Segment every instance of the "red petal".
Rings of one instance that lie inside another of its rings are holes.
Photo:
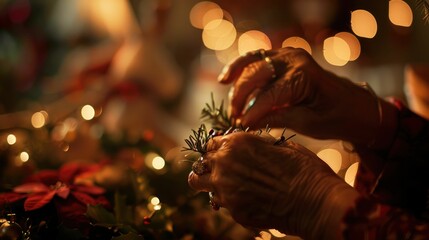
[[[8,192],[10,193],[4,193],[0,194],[0,208],[3,208],[7,204],[13,203],[22,199],[26,198],[28,196],[25,194],[18,193],[12,192]]]
[[[24,207],[25,211],[30,211],[41,208],[50,202],[54,196],[56,192],[55,191],[51,191],[47,193],[41,193],[31,194],[26,200],[24,204]]]
[[[48,186],[53,185],[55,185],[58,180],[58,172],[54,170],[42,170],[36,174],[29,177],[23,182],[27,183],[34,182],[38,182],[43,183]]]
[[[105,193],[105,190],[103,188],[95,186],[77,185],[73,185],[72,187],[75,191],[80,192],[81,192],[93,195],[100,195]]]
[[[85,193],[73,191],[70,193],[80,202],[85,204],[85,205],[89,204],[92,205],[96,205],[98,203],[94,198],[89,195]]]
[[[59,170],[59,175],[60,181],[68,184],[72,184],[75,176],[80,172],[82,165],[77,163],[72,162],[70,163],[64,164]]]
[[[70,192],[70,188],[66,186],[64,186],[60,187],[60,188],[56,190],[56,194],[60,197],[64,199],[66,199],[68,196]]]
[[[27,183],[18,186],[13,189],[14,192],[21,193],[32,193],[47,192],[50,190],[47,186],[41,183]]]

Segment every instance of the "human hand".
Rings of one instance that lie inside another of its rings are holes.
[[[208,170],[204,173],[199,175],[191,171],[188,180],[190,186],[196,190],[214,193],[213,202],[229,210],[233,218],[239,223],[246,227],[260,229],[274,228],[288,234],[298,235],[307,239],[336,239],[340,238],[341,219],[345,213],[353,204],[354,200],[357,196],[357,192],[336,175],[330,168],[313,153],[300,145],[287,141],[280,146],[274,145],[275,139],[269,136],[262,137],[251,133],[239,132],[220,137],[216,137],[210,140],[207,146],[207,152],[203,157]]]
[[[360,144],[368,144],[373,138],[380,121],[378,111],[377,100],[370,92],[348,80],[338,76],[321,68],[305,50],[292,48],[284,48],[264,52],[272,61],[276,77],[272,77],[273,69],[264,59],[259,52],[253,52],[239,58],[227,67],[218,80],[222,83],[227,84],[232,83],[230,106],[230,113],[232,117],[239,120],[244,126],[261,127],[269,123],[271,127],[288,127],[300,133],[313,137],[323,139],[341,139]]]

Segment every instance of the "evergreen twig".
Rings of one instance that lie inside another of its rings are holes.
[[[417,8],[421,8],[423,10],[421,10],[423,14],[423,19],[427,24],[429,21],[429,0],[416,0],[416,2]]]

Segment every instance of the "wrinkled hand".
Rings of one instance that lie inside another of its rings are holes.
[[[271,58],[275,69],[276,78],[272,78],[273,72],[268,63],[262,59],[258,52],[253,52],[241,57],[225,68],[223,73],[218,79],[223,84],[234,83],[230,93],[230,115],[236,119],[240,119],[243,126],[262,127],[268,124],[272,127],[289,127],[300,133],[317,138],[326,139],[341,139],[353,142],[366,144],[374,137],[374,133],[379,123],[377,108],[377,100],[368,91],[348,80],[339,77],[321,68],[305,50],[292,48],[266,51],[266,55]]]
[[[286,142],[281,146],[273,145],[275,139],[271,137],[263,137],[249,133],[239,132],[220,137],[216,137],[209,141],[207,153],[203,156],[209,167],[209,172],[199,176],[191,171],[188,180],[190,186],[196,190],[203,191],[209,191],[214,193],[214,201],[222,207],[228,209],[235,220],[244,226],[258,229],[275,228],[285,233],[297,235],[310,239],[335,239],[340,237],[340,220],[345,212],[351,205],[357,193],[341,179],[322,161],[313,153],[300,145],[290,142]]]

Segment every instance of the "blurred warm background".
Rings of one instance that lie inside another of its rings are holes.
[[[83,223],[101,223],[82,232],[74,231],[74,239],[88,235],[100,239],[125,236],[149,239],[253,239],[254,233],[234,223],[226,211],[213,212],[208,205],[208,196],[191,192],[186,183],[191,163],[185,160],[181,147],[192,130],[199,126],[201,110],[213,91],[216,101],[227,100],[228,87],[217,83],[217,76],[226,64],[248,51],[292,46],[305,49],[325,68],[355,81],[367,81],[381,97],[394,96],[401,99],[417,112],[429,118],[429,46],[429,25],[425,1],[411,0],[370,1],[318,0],[268,0],[206,1],[186,0],[0,0],[0,192],[11,192],[15,186],[28,182],[27,177],[47,170],[58,171],[59,183],[64,169],[79,165],[67,187],[76,184],[103,187],[108,204],[102,208],[80,206],[88,218]],[[7,217],[14,213],[23,232],[37,236],[63,236],[63,231],[75,229],[73,216],[65,214],[55,197],[31,211],[22,207],[22,195],[8,195],[0,203],[0,219],[11,221]],[[294,139],[314,151],[353,186],[358,160],[349,144],[333,140],[320,141],[297,135]],[[272,230],[259,233],[261,239],[294,239]],[[55,218],[43,218],[53,212],[57,213]],[[72,222],[58,228],[58,223]]]

